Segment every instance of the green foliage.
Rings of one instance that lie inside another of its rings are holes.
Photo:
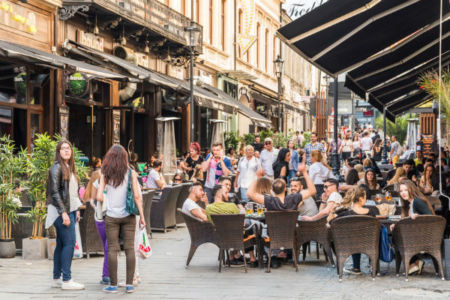
[[[450,70],[442,70],[442,77],[439,81],[439,75],[437,71],[428,72],[422,75],[419,82],[420,88],[424,90],[435,98],[436,100],[441,99],[441,108],[443,113],[450,119]]]
[[[304,148],[306,144],[310,143],[311,141],[311,133],[309,132],[304,132],[303,137],[304,135],[304,140],[301,146],[301,148]]]
[[[237,152],[240,141],[241,140],[237,131],[227,131],[229,132],[225,132],[224,137],[226,151],[228,151],[228,149],[235,149]]]
[[[390,120],[386,120],[386,132],[388,136],[392,136],[393,135],[397,137],[397,139],[401,145],[403,145],[405,141],[407,133],[407,129],[409,116],[406,114],[400,117],[397,117],[395,123],[391,122]],[[376,119],[376,127],[379,128],[383,128],[383,116],[381,116]]]
[[[261,138],[261,142],[264,143],[265,138],[269,137],[272,138],[274,133],[273,132],[272,130],[263,130],[259,132],[259,134]]]
[[[284,147],[285,149],[288,145],[289,139],[290,141],[293,137],[294,136],[289,134],[277,133],[279,134],[274,134],[272,138],[273,139],[274,147],[278,148],[280,147]]]
[[[255,141],[255,135],[251,133],[247,134],[244,134],[241,139],[241,141],[244,145],[244,146],[253,144]]]

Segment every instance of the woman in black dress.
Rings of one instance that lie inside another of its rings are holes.
[[[372,149],[372,155],[373,159],[377,162],[381,161],[382,157],[382,141],[381,139],[377,139]]]
[[[286,181],[287,181],[287,177],[289,170],[289,162],[291,157],[289,149],[285,148],[282,148],[279,152],[277,158],[277,159],[273,164],[272,166],[274,171],[274,179],[280,178],[285,180]]]

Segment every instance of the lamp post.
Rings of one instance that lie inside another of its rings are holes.
[[[381,163],[385,165],[386,164],[388,164],[387,155],[387,148],[386,131],[386,105],[384,105],[383,108],[383,126],[384,144],[383,148],[382,159]]]
[[[333,158],[332,160],[333,164],[332,168],[333,170],[333,174],[337,177],[339,176],[340,170],[340,164],[338,150],[338,97],[338,79],[336,76],[334,79],[334,143]]]
[[[194,22],[191,22],[190,26],[184,28],[187,34],[185,34],[187,45],[189,49],[190,61],[190,74],[189,78],[190,82],[190,124],[191,122],[190,131],[190,143],[194,142],[194,80],[193,72],[194,66],[194,58],[195,54],[194,50],[197,45],[200,33],[200,29],[198,27],[194,26]]]
[[[283,70],[283,66],[284,62],[281,57],[282,56],[278,55],[276,60],[274,61],[278,85],[278,130],[280,134],[282,130],[282,125],[281,100],[281,82]]]

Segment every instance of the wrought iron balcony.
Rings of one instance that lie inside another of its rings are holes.
[[[187,46],[186,36],[188,33],[184,29],[192,24],[198,28],[202,34],[203,29],[202,26],[194,22],[182,14],[176,11],[156,0],[63,0],[63,6],[60,10],[60,20],[67,20],[78,13],[83,16],[91,20],[87,21],[93,23],[93,18],[97,19],[100,26],[107,24],[112,24],[111,20],[116,16],[121,18],[117,20],[126,26],[125,35],[134,35],[135,39],[142,35],[151,41],[158,40],[167,39],[166,48],[174,45],[178,48]],[[195,50],[198,54],[202,52],[202,35],[200,33]],[[182,54],[181,49],[177,49],[177,54]],[[143,31],[139,27],[145,28]],[[120,26],[117,29],[119,32]]]

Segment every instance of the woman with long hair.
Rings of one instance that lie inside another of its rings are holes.
[[[372,169],[368,169],[365,173],[364,178],[359,181],[358,185],[366,189],[366,195],[369,197],[380,191],[380,186],[377,181],[375,171]]]
[[[367,208],[363,206],[366,204],[366,190],[362,187],[355,187],[349,190],[348,190],[342,202],[351,203],[351,208],[337,213],[339,217],[350,215],[365,215],[375,217],[379,214],[379,210],[374,206],[369,207]],[[361,274],[360,266],[361,254],[357,253],[358,254],[352,254],[353,265],[352,269],[344,268],[344,271],[351,274]]]
[[[406,172],[405,171],[402,167],[398,167],[400,168],[397,168],[394,177],[390,180],[388,181],[388,185],[391,185],[399,183],[400,179],[407,176]]]
[[[361,152],[361,141],[360,141],[358,133],[355,133],[353,137],[352,146],[353,144],[353,157],[359,156]]]
[[[428,164],[425,168],[423,175],[420,179],[419,184],[420,189],[423,193],[427,195],[431,195],[434,190],[436,190],[435,185],[436,185],[435,180],[436,175],[435,174],[436,172],[434,167],[432,164]],[[438,188],[438,181],[437,183],[437,190]]]
[[[104,210],[105,206],[103,204],[96,200],[97,190],[99,186],[99,182],[101,175],[101,165],[97,170],[92,173],[89,181],[83,198],[84,202],[88,202],[93,208],[95,210],[94,217],[95,224],[103,246],[104,252],[104,258],[102,274],[101,284],[108,285],[110,284],[109,270],[108,263],[108,249],[106,237],[106,232],[104,218]]]
[[[309,169],[309,175],[314,184],[316,188],[316,199],[321,199],[322,194],[324,189],[323,185],[324,185],[325,180],[333,176],[331,168],[323,159],[322,153],[317,150],[311,151],[311,159],[310,157],[312,163]]]
[[[345,161],[350,157],[351,157],[353,150],[353,143],[350,136],[350,131],[349,131],[345,133],[344,138],[339,149],[339,153],[341,154],[341,158],[344,162]]]
[[[434,211],[430,203],[426,197],[422,194],[417,186],[410,180],[404,179],[399,182],[399,192],[402,204],[402,218],[406,217],[410,217],[413,219],[415,219],[417,215],[434,215]],[[417,272],[420,274],[423,268],[424,262],[421,258],[421,256],[417,255],[411,259],[412,263],[410,265],[409,269],[408,274],[412,274]]]
[[[280,178],[285,180],[286,182],[289,169],[289,162],[291,158],[290,150],[286,148],[282,148],[279,152],[277,158],[277,160],[272,165],[274,173],[274,179],[276,179]]]
[[[49,171],[47,186],[47,196],[48,212],[46,222],[46,229],[54,225],[57,235],[54,253],[53,279],[54,279],[53,287],[59,287],[64,290],[79,290],[84,289],[84,285],[76,282],[72,280],[71,271],[71,266],[76,239],[75,234],[75,223],[79,221],[80,217],[79,209],[82,204],[79,198],[78,191],[78,185],[79,183],[75,167],[72,144],[66,140],[62,140],[57,144],[54,162]]]
[[[257,179],[255,189],[256,192],[263,195],[267,194],[271,194],[272,186],[272,182],[270,178],[266,177],[261,177]]]
[[[142,198],[136,172],[131,170],[128,163],[128,156],[125,148],[120,145],[113,145],[108,151],[105,156],[101,171],[100,185],[97,194],[97,200],[103,202],[106,198],[106,212],[105,223],[108,248],[108,261],[111,284],[102,290],[106,292],[113,293],[118,293],[117,282],[117,255],[120,250],[119,241],[119,234],[122,230],[123,246],[126,256],[126,292],[131,293],[135,291],[133,284],[133,278],[135,271],[135,251],[134,246],[136,223],[136,216],[127,212],[126,207],[129,182],[131,178],[131,188],[134,200],[139,212],[141,228],[145,227],[145,221],[142,206]]]
[[[372,158],[377,162],[381,161],[382,157],[382,141],[379,137],[375,142],[373,147],[372,150]]]

